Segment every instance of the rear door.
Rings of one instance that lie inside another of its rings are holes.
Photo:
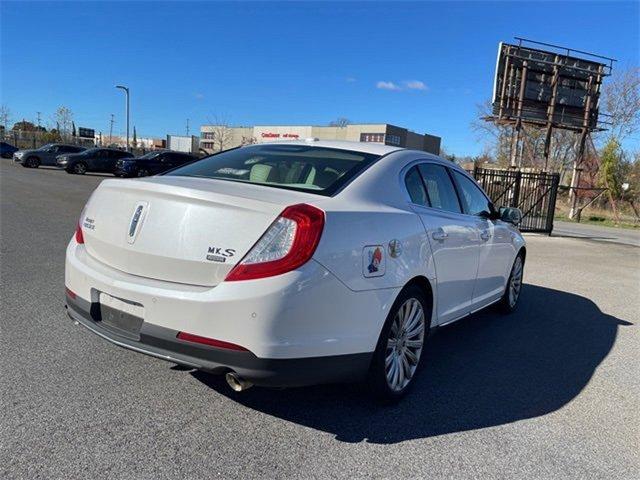
[[[91,154],[91,156],[87,158],[87,166],[90,171],[104,172],[106,167],[107,157],[107,150],[102,149],[96,151]]]
[[[471,311],[474,286],[477,274],[479,254],[479,235],[475,221],[464,214],[453,183],[447,168],[436,163],[424,162],[409,170],[405,179],[412,201],[414,210],[420,217],[426,229],[431,248],[437,276],[436,301],[436,308],[439,324],[447,323],[467,314]]]
[[[56,157],[64,152],[62,146],[54,145],[43,152],[40,156],[42,165],[47,165],[47,166],[56,164]]]

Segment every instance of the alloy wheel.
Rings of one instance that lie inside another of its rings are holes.
[[[85,165],[83,163],[79,163],[74,166],[74,173],[78,174],[82,174],[86,173],[87,170]]]
[[[400,392],[410,383],[418,365],[424,342],[425,334],[425,314],[421,303],[415,298],[410,298],[402,304],[395,316],[390,330],[385,353],[385,371],[387,383],[391,390],[395,392]]]
[[[522,282],[523,270],[523,266],[522,257],[518,256],[515,261],[512,270],[511,277],[509,285],[509,290],[508,297],[509,305],[512,309],[517,302],[521,290]]]

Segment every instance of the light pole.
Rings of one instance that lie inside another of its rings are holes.
[[[130,123],[129,116],[130,116],[129,111],[130,113],[129,106],[130,105],[129,98],[129,88],[121,85],[116,85],[115,89],[116,88],[120,89],[124,91],[126,95],[126,145],[127,151],[130,151],[129,134],[129,127]]]

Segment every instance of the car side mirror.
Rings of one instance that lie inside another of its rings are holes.
[[[499,211],[500,215],[500,219],[505,222],[510,223],[517,226],[521,223],[523,215],[520,209],[513,207],[500,207]]]

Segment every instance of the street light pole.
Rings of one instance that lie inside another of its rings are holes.
[[[130,151],[129,134],[130,118],[130,109],[129,104],[130,106],[129,95],[129,88],[125,86],[120,85],[116,85],[116,88],[121,89],[125,92],[126,96],[126,139],[127,151]]]

